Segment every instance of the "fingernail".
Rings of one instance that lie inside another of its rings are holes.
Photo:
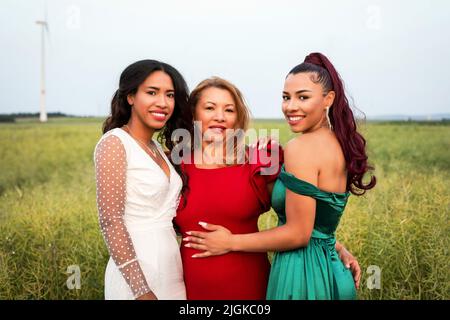
[[[190,257],[195,258],[197,257],[197,256],[195,254]]]
[[[190,247],[190,244],[188,242],[186,245],[185,243],[185,247]]]
[[[203,222],[199,222],[199,226],[200,225],[204,227],[206,227],[207,223]]]
[[[189,231],[187,232],[186,233],[186,234],[191,235],[191,232]]]
[[[184,239],[183,237],[183,241],[189,241],[189,237],[185,237]]]
[[[347,269],[351,267],[350,266],[349,264],[346,264],[346,267]]]

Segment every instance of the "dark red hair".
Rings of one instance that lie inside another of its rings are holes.
[[[347,178],[347,190],[356,195],[360,195],[364,194],[366,190],[372,189],[376,184],[376,178],[373,174],[368,183],[364,185],[363,180],[365,173],[374,168],[368,164],[368,158],[366,152],[366,141],[362,135],[357,131],[357,127],[355,119],[344,91],[344,85],[342,80],[338,73],[330,61],[322,53],[311,53],[305,59],[303,63],[293,68],[288,74],[309,73],[313,73],[317,75],[313,81],[322,85],[325,92],[335,91],[335,99],[329,111],[329,117],[334,132],[339,142],[346,160]]]

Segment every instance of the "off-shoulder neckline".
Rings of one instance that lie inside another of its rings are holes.
[[[351,193],[349,191],[343,192],[332,192],[323,190],[311,183],[304,180],[298,178],[293,174],[286,171],[285,172],[285,168],[284,163],[281,168],[280,175],[283,174],[285,174],[292,177],[301,182],[315,189],[316,190],[325,194],[340,196],[347,196]]]

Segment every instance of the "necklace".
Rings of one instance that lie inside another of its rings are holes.
[[[132,132],[129,126],[128,125],[124,125],[128,130],[130,134],[131,137],[147,150],[152,154],[154,158],[158,158],[157,155],[156,151],[149,147],[150,146],[146,144],[140,140],[135,137]]]

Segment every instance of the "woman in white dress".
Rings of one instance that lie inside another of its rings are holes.
[[[171,133],[178,127],[183,127],[183,109],[187,108],[188,89],[186,83],[180,73],[170,65],[152,60],[141,60],[127,67],[121,75],[119,87],[112,100],[110,117],[104,122],[103,134],[94,151],[97,193],[97,203],[100,225],[110,256],[105,275],[105,299],[186,299],[180,252],[172,222],[175,215],[183,184],[179,174],[180,169],[173,166],[165,155],[161,146],[153,137],[155,131],[162,130],[159,135],[164,138],[167,148],[172,149]]]

